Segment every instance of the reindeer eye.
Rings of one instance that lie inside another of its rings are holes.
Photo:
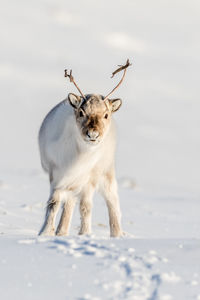
[[[79,112],[79,117],[83,117],[84,115],[82,111]]]
[[[106,113],[104,117],[106,120],[108,118],[108,114]]]

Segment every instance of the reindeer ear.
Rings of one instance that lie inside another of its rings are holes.
[[[117,99],[113,99],[109,100],[109,102],[111,106],[111,111],[113,112],[117,111],[120,107],[122,103],[122,100],[118,98]]]
[[[76,109],[80,106],[81,102],[81,97],[72,93],[69,93],[68,96],[69,103]]]

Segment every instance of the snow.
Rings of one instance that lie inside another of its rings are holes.
[[[2,300],[18,299],[22,300],[37,299],[87,299],[180,300],[200,299],[200,217],[200,163],[199,76],[200,62],[199,57],[200,43],[198,30],[200,23],[198,1],[127,1],[58,1],[53,0],[17,1],[10,0],[2,4],[0,14],[0,36],[1,44],[0,67],[1,95],[0,126],[1,153],[0,170],[0,296]],[[38,129],[46,113],[70,92],[77,92],[63,76],[64,68],[71,68],[83,92],[94,92],[107,94],[118,80],[109,78],[117,64],[124,63],[129,56],[133,68],[128,69],[126,79],[113,97],[122,97],[123,106],[115,115],[118,131],[118,145],[116,159],[123,228],[126,233],[125,237],[119,239],[109,238],[108,218],[104,200],[95,194],[93,213],[93,235],[83,237],[77,236],[80,220],[77,206],[73,219],[70,237],[37,237],[38,232],[42,224],[49,190],[48,179],[41,169],[37,141]]]

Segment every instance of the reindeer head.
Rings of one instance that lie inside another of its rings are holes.
[[[120,67],[112,73],[112,77],[117,73],[122,70],[124,70],[124,73],[120,81],[106,97],[100,96],[102,95],[90,94],[84,95],[79,88],[74,80],[71,69],[70,74],[67,74],[67,70],[65,70],[65,77],[69,77],[71,82],[73,82],[76,87],[81,95],[81,96],[76,95],[71,92],[68,96],[69,103],[73,106],[75,112],[76,122],[81,134],[82,138],[87,142],[94,145],[99,143],[103,138],[108,130],[110,124],[111,118],[112,113],[118,110],[122,103],[121,99],[110,99],[108,98],[119,86],[122,82],[125,76],[127,67],[130,66],[129,60],[128,59],[125,65]]]
[[[104,100],[104,96],[92,94],[85,95],[84,99],[77,95],[70,93],[68,96],[69,103],[73,106],[75,112],[76,122],[81,134],[82,138],[87,142],[94,145],[99,143],[103,138],[108,130],[110,124],[111,118],[112,113],[116,111],[120,108],[122,102],[121,99],[108,99]]]

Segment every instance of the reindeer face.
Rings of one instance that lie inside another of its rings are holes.
[[[95,145],[99,143],[103,138],[108,130],[110,125],[111,117],[112,112],[118,110],[121,105],[121,99],[116,99],[112,100],[106,99],[104,102],[104,97],[100,95],[91,94],[85,95],[85,100],[81,97],[71,93],[68,96],[69,102],[74,108],[77,125],[84,141],[90,144]]]

